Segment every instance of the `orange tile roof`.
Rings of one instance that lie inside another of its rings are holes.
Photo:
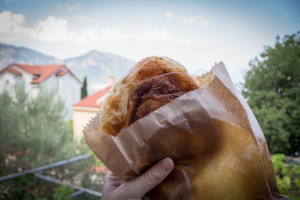
[[[65,65],[40,65],[39,67],[41,71],[41,72],[40,76],[36,79],[35,79],[30,83],[39,83],[45,80],[53,74],[58,70],[64,66]]]
[[[40,75],[41,73],[41,69],[40,71],[39,65],[29,65],[23,64],[13,63],[9,66],[16,66],[21,69],[31,74],[36,75]]]
[[[14,69],[9,66],[6,67],[1,70],[0,69],[0,74],[6,71],[10,72],[17,75],[22,74],[20,72]]]
[[[29,73],[34,75],[38,75],[39,76],[30,83],[35,84],[36,84],[41,82],[45,80],[53,74],[57,72],[60,68],[64,67],[66,65],[61,64],[51,65],[30,65],[14,63],[9,66],[15,66]]]
[[[7,68],[7,72],[8,71],[14,74],[19,75],[22,73],[18,71],[10,67],[11,68]]]
[[[111,85],[107,87],[92,95],[88,96],[84,98],[79,102],[74,105],[74,106],[87,107],[97,108],[101,108],[102,102],[98,101],[107,94],[112,87]]]
[[[21,75],[21,72],[18,70],[12,67],[14,67],[14,66],[27,72],[31,74],[36,76],[31,82],[32,84],[36,84],[41,82],[45,80],[52,75],[56,73],[57,76],[62,76],[66,74],[66,73],[70,73],[80,84],[82,82],[67,68],[64,64],[48,65],[29,65],[23,64],[13,63],[8,66],[1,70],[0,69],[0,74],[4,72],[4,71],[8,71],[16,75]],[[64,68],[61,70],[59,69]]]
[[[58,76],[62,76],[69,72],[69,70],[67,69],[65,69],[61,71],[56,74]]]

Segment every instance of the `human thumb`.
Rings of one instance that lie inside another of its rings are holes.
[[[173,169],[174,168],[174,164],[172,159],[167,157],[163,159],[156,164],[146,172],[144,174],[133,180],[128,183],[128,193],[131,199],[132,198],[136,198],[143,197],[145,194],[156,186],[160,184],[170,173]]]

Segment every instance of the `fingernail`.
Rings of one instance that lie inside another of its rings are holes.
[[[163,159],[160,163],[160,165],[159,165],[162,170],[166,172],[168,172],[172,170],[174,166],[174,164],[172,160],[173,159],[167,158]]]

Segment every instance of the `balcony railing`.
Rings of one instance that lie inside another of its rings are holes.
[[[0,178],[0,183],[6,181],[10,180],[16,177],[18,177],[24,175],[28,173],[32,173],[34,174],[36,178],[49,182],[61,185],[64,185],[62,181],[46,176],[36,173],[47,169],[58,167],[61,166],[78,161],[86,159],[92,156],[90,155],[92,154],[86,154],[80,156],[65,160],[57,162],[53,164],[50,164],[39,167],[21,172],[1,177]],[[72,197],[72,198],[82,194],[85,193],[98,197],[99,197],[103,196],[101,192],[85,188],[73,184],[64,184],[76,190],[76,191],[68,196]]]

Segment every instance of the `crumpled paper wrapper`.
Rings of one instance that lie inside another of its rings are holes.
[[[132,179],[140,175],[160,160],[166,157],[171,157],[176,165],[170,175],[158,186],[145,195],[144,199],[235,199],[239,200],[262,199],[286,199],[278,190],[270,154],[262,131],[256,119],[249,106],[233,84],[222,61],[211,68],[216,77],[206,86],[190,92],[174,100],[170,103],[160,108],[123,130],[115,137],[104,134],[100,129],[100,120],[98,114],[84,130],[84,139],[95,154],[114,174],[124,179]]]

